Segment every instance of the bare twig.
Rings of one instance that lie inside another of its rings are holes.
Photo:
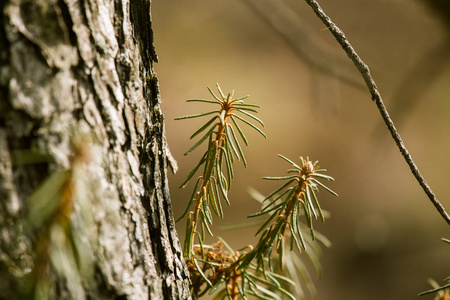
[[[364,63],[346,38],[344,32],[340,30],[324,12],[316,0],[305,0],[319,18],[327,27],[348,56],[353,62],[361,74],[372,97],[372,99],[376,104],[388,128],[400,151],[415,177],[433,204],[441,215],[450,226],[450,218],[443,206],[434,194],[419,171],[403,142],[393,122],[390,117],[375,83],[370,73],[369,67]]]
[[[355,75],[343,57],[336,55],[334,49],[311,32],[313,31],[283,0],[246,0],[245,2],[248,4],[281,35],[303,60],[312,67],[323,73],[329,74],[348,84],[357,88],[364,88],[364,86]]]

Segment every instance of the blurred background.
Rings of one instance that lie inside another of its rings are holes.
[[[432,277],[442,285],[444,278],[450,275],[450,247],[439,239],[450,238],[449,226],[440,216],[414,178],[386,128],[359,74],[330,34],[304,1],[234,0],[174,0],[170,1],[154,0],[152,4],[153,25],[159,62],[156,67],[160,85],[169,147],[179,166],[178,174],[170,175],[171,194],[176,218],[184,211],[193,187],[192,183],[185,190],[177,189],[203,153],[200,148],[187,156],[182,154],[194,144],[188,137],[208,119],[174,121],[175,117],[205,111],[209,108],[201,104],[184,102],[193,98],[211,98],[206,87],[214,88],[217,81],[225,92],[235,89],[235,96],[252,95],[246,102],[262,105],[259,116],[265,123],[266,140],[252,130],[246,130],[250,145],[244,149],[248,163],[246,170],[237,162],[230,197],[232,206],[225,209],[225,220],[215,220],[214,233],[226,239],[235,249],[257,242],[253,236],[256,228],[248,228],[238,231],[220,230],[223,225],[245,222],[246,216],[259,210],[261,206],[247,194],[247,188],[252,187],[267,195],[277,187],[277,183],[262,181],[262,176],[283,176],[289,167],[277,154],[282,154],[298,162],[298,156],[308,156],[319,163],[336,181],[327,185],[339,194],[338,199],[322,191],[319,196],[322,207],[332,214],[325,224],[316,223],[315,228],[331,239],[332,247],[323,251],[323,276],[315,282],[319,292],[315,299],[417,299],[416,294],[430,288],[426,278]],[[445,207],[450,210],[449,168],[450,164],[450,57],[448,1],[379,0],[341,1],[321,0],[322,8],[343,31],[361,57],[369,66],[387,107],[407,147],[425,178]],[[181,241],[184,237],[184,220],[177,224]],[[433,299],[429,296],[419,299]]]

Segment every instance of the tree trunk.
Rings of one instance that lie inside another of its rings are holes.
[[[7,0],[0,3],[0,255],[0,297],[13,300],[19,295],[22,278],[33,269],[35,256],[32,240],[22,233],[23,217],[27,210],[27,200],[46,178],[58,170],[70,168],[74,156],[72,142],[74,132],[90,132],[96,141],[92,146],[93,157],[89,162],[87,180],[95,185],[95,197],[91,199],[97,239],[95,246],[95,282],[85,289],[84,296],[95,299],[190,299],[188,273],[185,267],[173,219],[166,172],[172,163],[165,137],[158,84],[153,68],[157,58],[154,46],[149,0]],[[55,298],[76,298],[67,287],[68,283],[54,273]],[[27,161],[25,153],[33,153],[31,161]]]

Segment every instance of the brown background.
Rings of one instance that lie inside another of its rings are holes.
[[[184,103],[189,98],[210,98],[206,86],[213,88],[217,81],[225,92],[235,89],[235,96],[252,95],[247,101],[262,105],[259,116],[265,123],[267,140],[247,129],[250,146],[245,150],[249,168],[235,165],[236,176],[230,195],[232,206],[226,209],[224,221],[216,220],[214,231],[236,248],[255,242],[252,228],[236,231],[221,231],[219,226],[245,221],[246,216],[257,211],[260,205],[245,192],[248,187],[253,187],[266,195],[276,188],[276,183],[262,181],[261,176],[283,176],[288,165],[275,156],[280,153],[294,159],[301,155],[317,160],[337,181],[328,185],[340,195],[337,199],[324,192],[320,194],[321,205],[332,214],[324,225],[317,223],[316,227],[334,243],[331,249],[325,249],[323,260],[324,275],[316,282],[319,293],[316,299],[416,299],[416,294],[429,288],[426,279],[432,277],[442,283],[442,279],[450,275],[450,247],[439,240],[443,237],[450,238],[447,224],[442,220],[413,177],[396,147],[367,91],[353,87],[325,74],[313,70],[273,28],[242,0],[214,1],[173,0],[169,1],[154,1],[152,11],[159,63],[156,67],[160,84],[169,146],[180,167],[179,173],[170,177],[171,193],[176,217],[184,210],[193,185],[179,191],[179,186],[199,158],[202,150],[197,150],[186,157],[182,155],[194,142],[188,138],[201,124],[202,120],[173,121],[175,117],[208,110],[200,104]],[[406,110],[406,115],[398,125],[400,133],[419,168],[443,204],[450,210],[449,160],[450,140],[449,132],[450,118],[450,71],[445,67],[431,82],[421,77],[429,75],[414,71],[415,83],[403,91],[414,93],[421,82],[427,86],[416,105],[398,105],[396,93],[417,62],[446,39],[448,34],[440,19],[420,1],[395,0],[335,1],[320,1],[323,8],[345,33],[357,51],[370,67],[388,109]],[[345,55],[304,1],[290,1],[289,5],[309,28],[345,59]],[[184,234],[184,220],[178,224],[181,240]]]

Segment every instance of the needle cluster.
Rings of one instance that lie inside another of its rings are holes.
[[[201,248],[205,237],[205,231],[212,235],[210,228],[212,221],[212,211],[219,217],[223,219],[222,199],[229,205],[228,193],[231,181],[234,177],[233,164],[237,160],[242,160],[245,167],[247,164],[237,136],[237,133],[247,146],[248,142],[237,120],[252,128],[265,137],[264,133],[256,126],[243,117],[249,117],[264,127],[263,122],[252,113],[257,113],[258,105],[243,103],[248,96],[233,99],[233,92],[225,95],[218,84],[216,85],[221,97],[216,96],[212,90],[207,88],[215,100],[195,99],[187,100],[187,102],[198,102],[215,105],[217,109],[203,113],[180,117],[175,120],[189,119],[213,115],[212,119],[191,135],[191,139],[202,133],[203,135],[185,154],[185,156],[208,140],[207,149],[197,164],[189,174],[181,187],[185,187],[202,165],[203,167],[202,175],[197,178],[192,196],[185,212],[180,219],[187,214],[186,239],[184,246],[184,256],[196,264],[194,240],[196,235]],[[200,222],[201,232],[197,228]],[[193,204],[194,209],[190,210]]]
[[[32,271],[25,277],[22,298],[28,299],[50,299],[55,296],[56,287],[53,278],[57,276],[63,278],[71,295],[78,300],[86,298],[85,286],[89,286],[90,282],[94,275],[93,243],[96,237],[95,232],[95,224],[90,200],[94,196],[90,192],[90,186],[86,181],[86,166],[89,161],[89,150],[86,145],[85,138],[78,137],[74,139],[73,147],[74,155],[70,167],[66,170],[55,172],[34,192],[28,200],[28,211],[24,221],[24,233],[30,240],[36,254]]]
[[[206,294],[215,294],[214,299],[246,299],[250,295],[260,299],[281,299],[285,297],[296,300],[292,290],[299,294],[299,286],[296,281],[284,276],[284,272],[296,276],[296,267],[300,272],[300,278],[309,279],[309,275],[300,259],[295,255],[293,250],[308,253],[313,265],[320,269],[317,257],[320,250],[316,242],[316,234],[313,228],[313,219],[319,218],[324,222],[325,216],[316,197],[320,187],[336,196],[338,195],[318,180],[334,180],[330,176],[323,174],[324,170],[307,158],[300,157],[300,164],[296,164],[285,156],[278,155],[293,166],[288,171],[288,176],[276,177],[263,177],[267,180],[284,181],[282,185],[261,201],[263,205],[262,210],[248,217],[266,217],[256,234],[260,236],[258,244],[254,247],[248,246],[235,251],[223,239],[212,245],[204,244],[206,234],[213,235],[210,226],[213,220],[213,215],[223,218],[222,202],[230,203],[227,194],[234,176],[233,165],[236,160],[240,160],[247,165],[240,143],[248,144],[247,138],[240,126],[244,124],[266,137],[264,133],[252,121],[264,126],[263,122],[254,115],[260,106],[243,102],[247,97],[233,98],[233,92],[225,95],[218,84],[219,98],[208,88],[214,100],[194,99],[188,101],[216,105],[217,109],[203,113],[176,118],[177,120],[212,116],[205,124],[192,134],[191,139],[202,134],[201,138],[184,154],[186,155],[206,142],[206,149],[200,160],[189,174],[181,186],[185,187],[196,173],[200,173],[195,182],[194,189],[185,211],[179,220],[187,216],[186,235],[184,245],[184,255],[191,279],[191,292],[194,300]],[[329,243],[322,235],[317,234],[323,244]],[[285,246],[285,241],[289,241],[288,252]],[[306,222],[302,222],[303,216]]]

